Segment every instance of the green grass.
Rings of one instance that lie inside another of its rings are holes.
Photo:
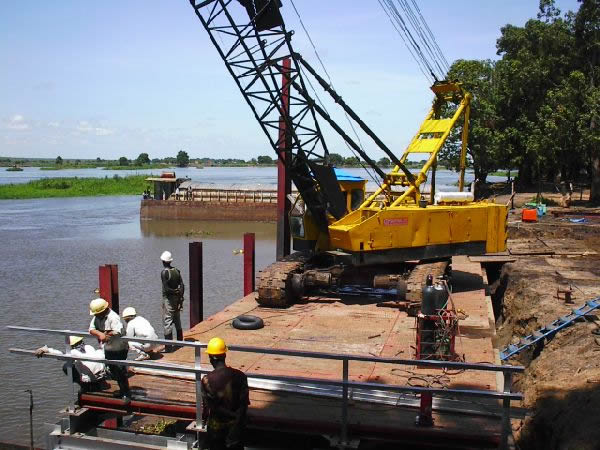
[[[65,197],[100,196],[130,195],[141,194],[147,188],[148,184],[144,179],[149,175],[139,175],[123,177],[116,175],[112,177],[98,178],[80,178],[76,177],[62,178],[48,178],[39,180],[35,180],[27,183],[0,185],[0,199],[21,199]]]
[[[19,167],[10,167],[5,170],[7,171],[12,171],[10,172],[16,171],[14,172],[19,171],[23,171],[23,169]]]

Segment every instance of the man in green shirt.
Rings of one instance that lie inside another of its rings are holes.
[[[184,295],[184,291],[185,287],[179,270],[171,265],[173,258],[170,252],[164,251],[161,255],[161,260],[163,263],[163,269],[161,273],[162,291],[163,303],[162,301],[163,313],[164,336],[165,340],[173,340],[173,335],[172,328],[175,327],[177,340],[183,340],[183,334],[181,322],[180,313],[183,307]],[[165,352],[170,352],[176,349],[172,346],[165,346]]]

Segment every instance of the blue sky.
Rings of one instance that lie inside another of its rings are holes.
[[[249,158],[272,151],[187,0],[142,0],[88,2],[65,0],[58,2],[0,2],[0,151],[0,156],[26,157],[101,158],[135,157],[143,151],[154,157],[174,156],[179,149],[185,149],[192,157]],[[399,154],[415,132],[429,107],[432,98],[427,82],[377,2],[363,2],[344,0],[295,0],[296,5],[339,92],[390,148]],[[520,25],[537,13],[537,0],[473,1],[416,0],[448,60],[496,58],[495,45],[500,27],[508,23]],[[314,53],[288,1],[283,0],[283,14],[289,29],[297,30],[293,41],[296,49],[316,66]],[[327,132],[330,150],[350,157],[349,150]],[[577,9],[577,0],[561,0],[556,2],[562,10]],[[384,155],[369,143],[367,150],[375,160]],[[348,128],[344,118],[339,123]]]

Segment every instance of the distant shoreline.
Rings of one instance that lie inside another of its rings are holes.
[[[98,178],[80,178],[76,177],[46,178],[18,184],[0,184],[0,200],[17,199],[84,197],[130,195],[141,195],[148,185],[145,180],[148,175],[133,175],[123,177],[116,175],[112,177]]]

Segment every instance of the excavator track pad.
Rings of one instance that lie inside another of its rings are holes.
[[[291,284],[292,274],[303,272],[308,256],[302,253],[294,253],[268,266],[259,273],[257,287],[258,294],[257,301],[260,305],[270,307],[285,307],[293,304],[296,299]]]

